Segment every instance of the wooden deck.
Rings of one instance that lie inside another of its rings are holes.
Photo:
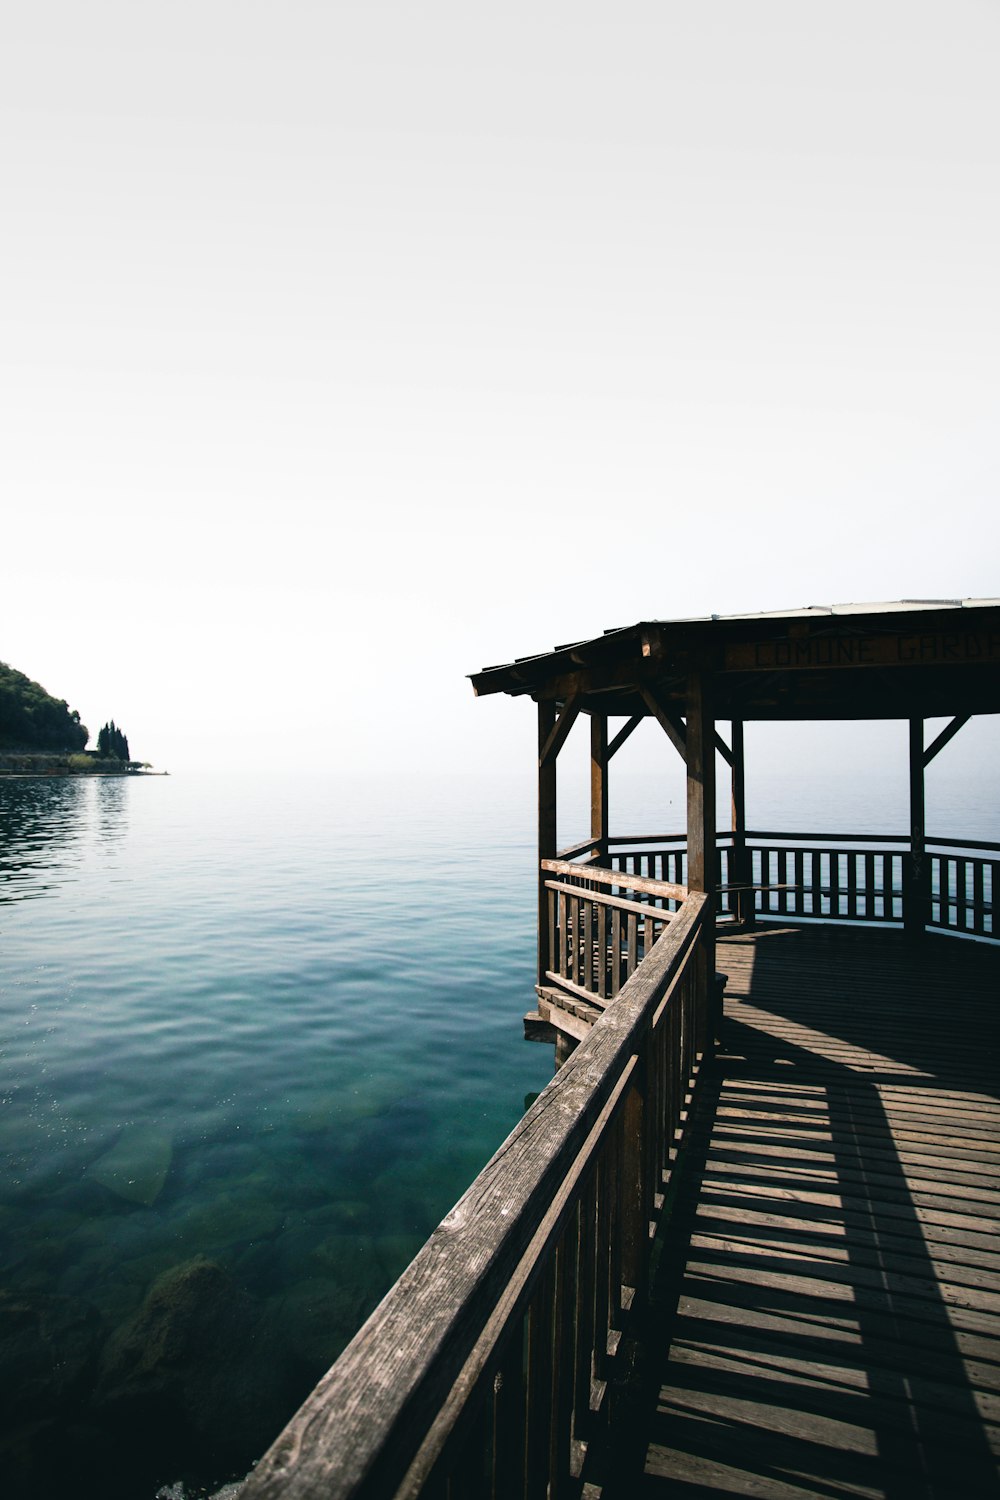
[[[976,1497],[1000,1494],[1000,1062],[1000,949],[935,936],[909,948],[899,932],[775,927],[719,942],[717,966],[728,974],[723,1050],[701,1093],[693,1152],[669,1235],[675,1260],[661,1268],[658,1309],[645,1352],[645,1397],[613,1460],[605,1496],[752,1496],[791,1500],[805,1496]]]

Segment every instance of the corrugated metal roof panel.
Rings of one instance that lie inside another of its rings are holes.
[[[691,623],[721,623],[759,619],[808,618],[812,617],[903,612],[916,609],[945,609],[1000,606],[1000,598],[969,598],[964,599],[912,599],[866,603],[846,603],[814,605],[767,611],[756,611],[723,615],[716,614],[669,619],[663,618],[649,622],[666,626]]]

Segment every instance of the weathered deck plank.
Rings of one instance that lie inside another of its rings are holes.
[[[607,1496],[753,1496],[787,1500],[816,1496],[865,1496],[875,1500],[1000,1496],[1000,1063],[1000,949],[930,938],[913,948],[892,931],[774,928],[719,943],[717,965],[728,974],[724,1047],[697,1126],[700,1146],[674,1221],[680,1256],[667,1278],[669,1296],[646,1357],[652,1376],[644,1417],[616,1456]]]

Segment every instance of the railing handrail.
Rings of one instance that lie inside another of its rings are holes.
[[[869,833],[825,833],[746,829],[745,836],[747,840],[756,839],[780,840],[786,842],[817,844],[842,843],[860,843],[910,845],[910,835],[900,835]]]
[[[796,842],[821,844],[840,843],[889,844],[907,847],[912,843],[910,835],[898,835],[863,833],[853,833],[841,834],[784,832],[747,829],[745,839],[775,839],[787,842]],[[941,838],[924,835],[924,847],[941,847],[1000,852],[1000,842],[966,839]]]
[[[244,1500],[360,1500],[364,1497],[415,1496],[450,1437],[458,1396],[474,1388],[476,1373],[529,1298],[543,1259],[575,1203],[564,1187],[586,1169],[599,1125],[622,1095],[652,1022],[688,967],[704,918],[705,896],[692,892],[607,1012],[546,1087],[269,1450],[245,1484]]]
[[[654,913],[660,918],[666,920],[673,914],[663,909],[652,907],[648,904],[614,896],[605,892],[593,890],[585,890],[578,886],[555,880],[545,880],[544,885],[547,890],[586,900],[608,909],[629,912],[647,918]]]
[[[963,849],[987,851],[1000,853],[1000,842],[965,839],[961,840],[942,838],[935,838],[927,836],[925,840],[925,845],[931,847]]]
[[[592,865],[581,866],[562,859],[542,859],[539,868],[552,874],[578,877],[600,884],[631,889],[673,900],[684,900],[689,892],[686,886]]]
[[[588,852],[599,852],[601,845],[601,841],[598,837],[581,840],[557,852],[557,857],[564,860],[570,860]]]
[[[687,834],[683,832],[676,834],[641,835],[624,835],[608,836],[608,847],[614,847],[636,843],[658,844],[663,843],[686,842]]]
[[[790,842],[823,844],[840,843],[891,844],[905,847],[911,844],[910,835],[860,832],[840,833],[802,832],[783,830],[748,829],[742,831],[745,839],[772,839]],[[670,844],[685,844],[686,833],[672,834],[642,834],[609,836],[607,843],[608,848]],[[926,834],[924,838],[925,847],[967,849],[1000,853],[1000,841],[938,837]],[[586,840],[559,852],[559,858],[570,859],[574,854],[599,846],[599,840]],[[716,841],[733,840],[737,833],[730,828],[716,831]]]

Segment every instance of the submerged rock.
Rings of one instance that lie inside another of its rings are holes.
[[[326,1277],[313,1277],[299,1282],[286,1293],[275,1299],[274,1316],[284,1330],[300,1367],[303,1383],[302,1396],[325,1374],[380,1299],[363,1282],[336,1280]]]
[[[174,1207],[167,1220],[172,1235],[179,1246],[206,1249],[215,1253],[236,1245],[266,1239],[274,1235],[282,1224],[283,1214],[274,1201],[274,1194],[257,1185],[238,1182],[232,1190],[223,1189],[196,1197],[192,1195]]]
[[[102,1327],[97,1309],[78,1299],[24,1290],[18,1293],[0,1291],[0,1463],[4,1500],[51,1500],[55,1496],[75,1494],[79,1450],[67,1440],[74,1417],[86,1403],[97,1363]]]
[[[35,1292],[22,1293],[0,1292],[0,1406],[5,1424],[40,1418],[48,1419],[87,1387],[94,1368],[101,1335],[101,1320],[95,1308],[77,1299]]]
[[[156,1126],[136,1126],[126,1128],[111,1149],[85,1169],[85,1174],[122,1198],[146,1206],[151,1206],[159,1196],[171,1167],[173,1156],[173,1140],[171,1134]]]
[[[236,1285],[231,1276],[217,1264],[200,1255],[159,1276],[136,1314],[110,1338],[103,1354],[93,1411],[150,1471],[164,1466],[221,1473],[247,1467],[275,1436],[294,1408],[297,1394],[291,1387],[285,1350],[272,1323],[263,1316],[263,1306]]]

